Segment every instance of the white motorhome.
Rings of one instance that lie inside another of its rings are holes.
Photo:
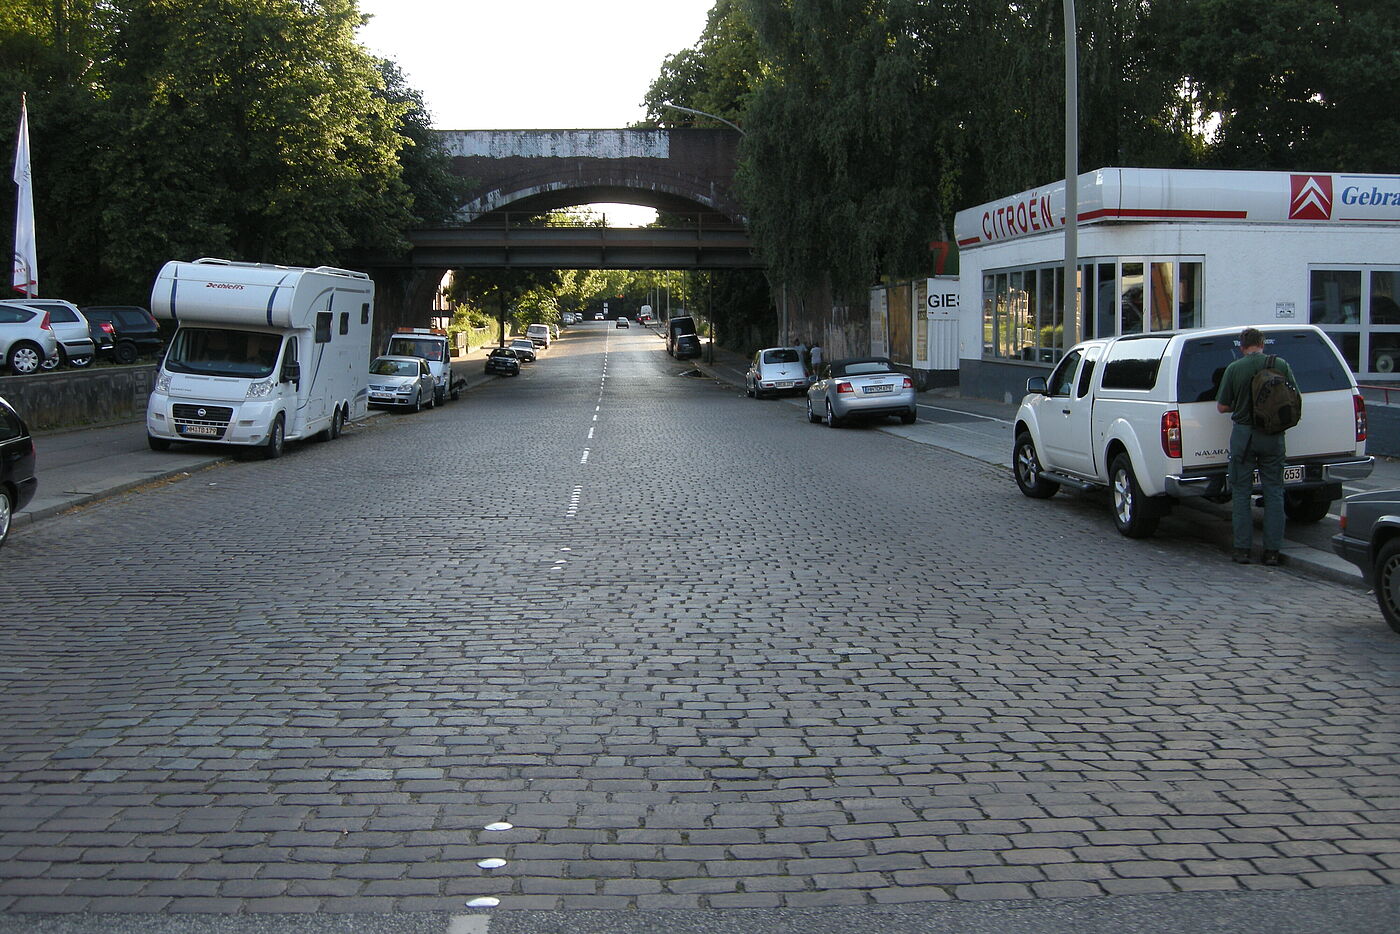
[[[152,289],[151,311],[180,325],[162,362],[147,408],[147,434],[152,450],[166,450],[174,440],[214,442],[261,449],[267,458],[280,456],[285,441],[316,436],[325,441],[338,437],[344,424],[366,415],[374,285],[368,274],[329,267],[301,268],[204,258],[193,262],[171,261],[163,267]]]

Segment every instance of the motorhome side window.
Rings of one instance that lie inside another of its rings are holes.
[[[1163,338],[1121,339],[1111,346],[1104,363],[1103,389],[1134,390],[1151,390],[1156,384],[1162,356],[1169,341]]]
[[[316,318],[316,326],[315,343],[328,343],[331,339],[333,316],[332,312],[319,312]]]
[[[346,336],[349,332],[349,312],[342,312],[340,316],[339,333]]]
[[[370,318],[370,305],[367,303],[363,303],[361,309],[361,324],[365,325],[369,324]]]

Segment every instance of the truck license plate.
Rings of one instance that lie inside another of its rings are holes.
[[[885,393],[892,392],[893,387],[892,384],[880,384],[878,385],[872,385],[863,387],[863,391],[866,393]]]
[[[1302,482],[1305,478],[1304,471],[1304,467],[1300,465],[1286,466],[1283,471],[1283,481],[1285,484]],[[1253,483],[1257,486],[1261,484],[1261,479],[1258,469],[1253,474]]]

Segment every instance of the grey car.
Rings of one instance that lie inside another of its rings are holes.
[[[24,375],[38,372],[47,360],[59,360],[59,345],[46,313],[22,304],[0,302],[0,358],[14,375]]]
[[[89,366],[93,361],[96,350],[88,322],[77,306],[64,300],[35,298],[20,300],[5,300],[2,304],[16,306],[27,307],[48,313],[49,324],[58,343],[58,353],[45,359],[41,365],[44,370],[53,370],[62,363],[79,368]]]
[[[824,421],[832,428],[840,427],[850,421],[898,416],[903,424],[913,424],[917,418],[917,405],[914,386],[910,377],[896,370],[886,357],[862,357],[837,360],[823,366],[816,381],[807,389],[807,417],[813,423]]]
[[[764,349],[756,352],[745,375],[746,396],[761,399],[767,396],[790,393],[801,394],[814,382],[802,359],[801,351],[794,347],[777,347]]]
[[[427,360],[414,356],[380,356],[371,362],[369,370],[369,405],[374,406],[389,406],[406,407],[416,413],[423,407],[433,408],[435,402],[435,380]]]
[[[1345,498],[1341,509],[1340,532],[1331,539],[1333,550],[1341,557],[1358,566],[1365,578],[1373,585],[1378,605],[1385,620],[1394,631],[1400,634],[1400,490],[1385,490],[1354,494]]]

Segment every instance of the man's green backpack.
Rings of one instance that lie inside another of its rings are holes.
[[[1278,357],[1270,355],[1263,368],[1253,376],[1251,384],[1252,424],[1256,429],[1269,434],[1279,434],[1297,425],[1301,418],[1302,401],[1300,393],[1274,365]]]

